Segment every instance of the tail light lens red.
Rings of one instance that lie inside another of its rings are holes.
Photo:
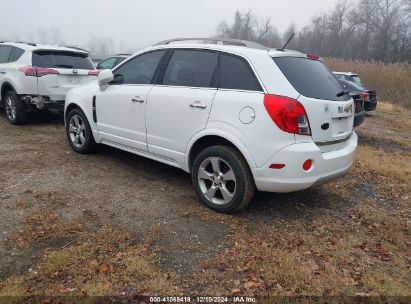
[[[307,58],[310,59],[316,60],[320,60],[322,58],[320,56],[312,54],[307,54]]]
[[[363,92],[362,95],[362,100],[364,101],[369,98],[369,93],[365,92]]]
[[[273,95],[266,94],[264,98],[264,105],[269,115],[276,125],[282,130],[289,133],[304,135],[311,135],[311,131],[309,122],[304,106],[296,100],[291,98],[281,96]]]
[[[89,71],[88,74],[90,76],[98,76],[100,72],[100,70],[91,70],[93,71]]]
[[[22,71],[26,76],[41,77],[46,75],[50,75],[59,74],[59,72],[55,70],[51,69],[34,67],[30,66],[26,66],[19,68],[19,71]]]

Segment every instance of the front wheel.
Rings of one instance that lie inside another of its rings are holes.
[[[255,191],[255,187],[251,172],[243,156],[235,149],[229,146],[214,146],[206,149],[197,156],[194,162],[192,170],[192,181],[197,194],[204,204],[210,208],[218,212],[229,213],[234,213],[246,207],[252,199]]]
[[[80,109],[76,108],[69,112],[66,122],[66,133],[68,141],[72,149],[78,153],[82,154],[86,154],[91,152],[95,149],[96,145],[92,132],[91,128],[85,115]]]

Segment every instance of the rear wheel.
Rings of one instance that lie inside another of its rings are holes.
[[[25,105],[24,101],[20,99],[18,95],[13,91],[9,91],[5,94],[4,103],[5,104],[3,104],[7,119],[11,124],[16,125],[20,125],[25,123],[27,119],[26,105]]]
[[[86,154],[91,152],[95,150],[96,144],[92,132],[91,128],[85,115],[81,110],[76,108],[70,111],[67,117],[66,129],[66,133],[68,141],[72,149],[78,153],[82,154]]]
[[[198,196],[206,206],[218,212],[233,213],[245,208],[250,202],[254,195],[255,187],[251,172],[243,156],[236,150],[229,146],[214,146],[206,149],[197,156],[194,162],[192,170],[192,181]]]

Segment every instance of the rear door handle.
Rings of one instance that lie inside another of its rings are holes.
[[[199,102],[194,102],[190,104],[191,109],[192,108],[201,109],[206,109],[207,107],[208,106]]]
[[[137,96],[131,99],[133,100],[130,101],[140,103],[144,103],[144,99],[139,96]]]
[[[6,74],[6,72],[4,71],[0,71],[0,74]]]

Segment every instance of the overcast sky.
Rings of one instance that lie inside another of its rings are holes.
[[[113,39],[119,45],[123,40],[123,46],[130,48],[140,48],[168,38],[209,36],[215,33],[216,26],[223,20],[231,21],[236,10],[244,11],[251,10],[261,17],[271,17],[273,25],[281,32],[285,30],[294,21],[298,27],[303,27],[314,15],[329,10],[338,0],[186,0],[61,0],[0,0],[1,17],[0,22],[0,38],[26,39],[32,37],[37,37],[39,28],[46,29],[53,27],[59,29],[67,43],[83,45],[92,37],[105,37]]]

